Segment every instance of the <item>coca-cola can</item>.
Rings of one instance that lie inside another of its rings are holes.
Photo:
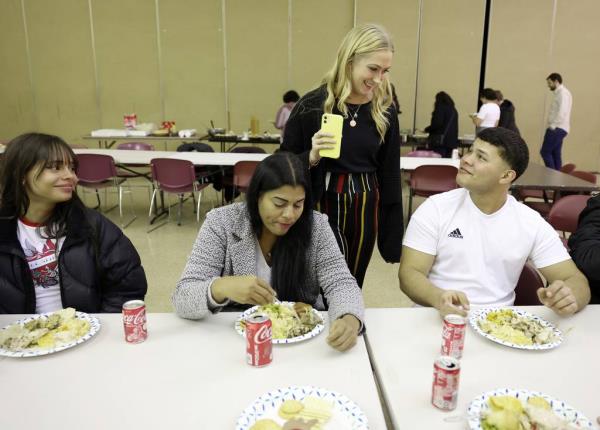
[[[124,303],[122,309],[124,330],[125,334],[125,340],[129,343],[139,343],[143,342],[148,338],[147,329],[145,303],[141,300],[132,300]]]
[[[268,316],[263,314],[255,314],[249,316],[245,319],[246,331],[246,360],[251,366],[260,367],[270,364],[272,361],[272,323]]]
[[[431,401],[433,405],[439,409],[446,411],[450,411],[455,409],[457,404],[460,370],[460,364],[457,358],[446,356],[442,356],[434,361],[434,371],[432,389],[432,397]]]
[[[442,335],[441,355],[448,356],[460,359],[463,353],[466,330],[466,319],[460,315],[452,314],[444,316]]]

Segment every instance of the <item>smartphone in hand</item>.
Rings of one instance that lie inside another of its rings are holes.
[[[322,115],[321,124],[321,132],[333,135],[333,140],[335,141],[334,148],[330,149],[323,149],[319,151],[320,156],[336,159],[340,157],[341,144],[343,124],[343,116],[335,114],[330,114],[326,113]]]

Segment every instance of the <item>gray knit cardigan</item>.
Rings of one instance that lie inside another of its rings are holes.
[[[214,280],[223,276],[256,275],[256,241],[245,204],[238,203],[211,210],[201,228],[181,278],[177,284],[172,300],[177,314],[183,318],[200,319],[204,317],[210,312],[218,312],[222,308],[213,306],[209,302],[210,285]],[[313,211],[313,229],[308,256],[307,288],[322,290],[329,307],[329,317],[331,322],[345,314],[351,314],[357,317],[362,323],[364,318],[364,305],[361,291],[349,270],[329,225],[326,215]]]

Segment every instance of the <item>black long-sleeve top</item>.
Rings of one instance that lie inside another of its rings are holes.
[[[424,130],[431,135],[444,135],[443,143],[442,146],[453,149],[458,147],[458,114],[456,110],[453,106],[445,104],[438,104],[432,113],[431,124]]]
[[[376,152],[361,157],[360,164],[373,162],[378,179],[380,195],[380,205],[378,213],[378,249],[386,262],[399,262],[401,251],[403,232],[403,219],[400,164],[400,139],[398,118],[395,107],[391,104],[386,113],[389,125],[382,142],[372,149]],[[323,193],[325,174],[328,168],[334,169],[336,165],[330,165],[330,160],[320,162],[317,166],[310,168],[309,155],[312,145],[312,136],[320,129],[321,117],[324,112],[323,107],[327,92],[326,87],[322,86],[304,95],[294,108],[287,123],[281,149],[298,154],[310,170],[313,201],[319,201]],[[379,143],[379,138],[373,119],[359,111],[356,128],[363,127],[376,135]],[[347,124],[345,124],[342,139],[342,158],[344,154],[345,138],[352,133],[346,133]],[[349,158],[338,162],[337,167],[346,160],[346,167],[352,167],[354,158]],[[366,173],[363,171],[346,171],[350,173]],[[357,156],[352,151],[352,157]]]

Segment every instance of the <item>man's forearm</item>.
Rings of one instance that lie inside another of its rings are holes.
[[[570,288],[574,295],[577,303],[577,307],[578,311],[584,308],[589,302],[591,297],[590,292],[589,285],[587,279],[581,274],[578,273],[565,280],[565,284]]]
[[[425,306],[437,307],[439,303],[439,298],[443,291],[428,280],[428,278],[422,273],[417,270],[411,269],[407,269],[399,271],[400,288],[411,300],[420,305]]]

